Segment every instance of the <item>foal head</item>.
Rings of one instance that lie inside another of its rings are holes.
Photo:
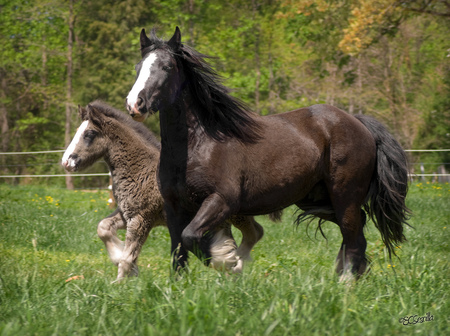
[[[100,158],[104,156],[109,143],[108,139],[105,135],[104,126],[104,117],[100,111],[89,104],[86,109],[79,106],[79,115],[82,121],[74,137],[65,152],[62,159],[62,166],[67,170],[73,172],[87,168]]]
[[[150,40],[147,36],[144,29],[141,31],[140,40],[142,59],[135,68],[137,74],[135,83],[128,95],[126,99],[126,107],[132,117],[138,121],[143,121],[148,115],[156,112],[165,106],[173,104],[180,91],[181,85],[184,81],[183,75],[179,68],[180,66],[177,61],[175,54],[179,52],[181,47],[181,34],[179,28],[177,27],[174,35],[168,42],[164,42],[156,37],[157,36],[153,33]]]

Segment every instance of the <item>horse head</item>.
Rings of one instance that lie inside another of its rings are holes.
[[[77,131],[70,144],[64,153],[61,164],[68,171],[73,172],[87,168],[104,155],[107,147],[106,142],[106,138],[104,134],[104,126],[106,123],[106,118],[102,113],[92,106],[89,105],[85,108],[79,106],[79,115],[82,121],[81,125],[78,127]]]
[[[175,32],[169,42],[164,42],[158,39],[154,33],[148,38],[143,28],[140,35],[140,40],[142,59],[135,68],[137,74],[135,82],[126,99],[126,107],[131,116],[138,121],[143,121],[150,114],[154,114],[163,107],[173,104],[177,96],[184,80],[180,65],[175,57],[181,48],[181,34],[180,30],[177,26]]]

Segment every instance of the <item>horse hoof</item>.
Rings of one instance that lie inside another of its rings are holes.
[[[244,261],[242,259],[238,259],[236,266],[232,267],[231,270],[233,274],[238,274],[242,273],[244,264]]]

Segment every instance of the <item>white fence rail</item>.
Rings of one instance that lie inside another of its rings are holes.
[[[76,177],[87,177],[106,176],[110,176],[109,170],[105,169],[105,172],[87,173],[75,173],[53,174],[14,174],[0,175],[0,178],[6,178],[4,179],[13,178],[40,178],[63,177],[69,176]],[[11,156],[34,155],[62,153],[66,150],[47,150],[49,151],[15,152],[0,152],[0,156]],[[57,161],[42,163],[33,164],[29,164],[23,163],[15,164],[12,166],[23,166],[21,167],[32,166],[45,165],[52,166],[60,164],[60,157]],[[3,167],[9,167],[7,166],[0,166],[0,170]],[[64,171],[61,166],[61,171]]]
[[[104,176],[110,176],[109,171],[104,173],[92,173],[56,174],[41,174],[31,175],[27,174],[5,175],[0,175],[0,178],[33,178],[46,177],[44,178],[53,177],[62,177],[71,176],[75,177]],[[434,163],[442,166],[441,172],[425,173],[424,163],[413,163],[413,165],[420,165],[420,173],[412,173],[408,175],[411,177],[420,177],[422,178],[427,177],[442,178],[450,180],[450,174],[446,170],[444,166],[450,164],[450,163]],[[51,150],[47,151],[19,152],[0,152],[0,156],[5,155],[30,155],[41,154],[58,153],[62,153],[66,150]],[[449,152],[450,149],[409,149],[404,152]]]

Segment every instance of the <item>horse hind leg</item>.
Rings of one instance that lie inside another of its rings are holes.
[[[340,281],[345,282],[354,278],[355,275],[357,279],[364,274],[367,268],[367,260],[365,252],[367,245],[363,230],[366,218],[364,211],[360,208],[352,207],[344,211],[346,220],[340,226],[341,231],[343,238],[342,244],[336,260],[336,271],[340,276]],[[349,221],[354,225],[348,225]]]
[[[126,229],[126,224],[123,219],[118,208],[111,214],[102,220],[98,223],[97,232],[99,237],[103,242],[107,251],[109,258],[117,267],[121,259],[124,246],[124,242],[120,240],[117,236],[117,230],[122,229]]]

